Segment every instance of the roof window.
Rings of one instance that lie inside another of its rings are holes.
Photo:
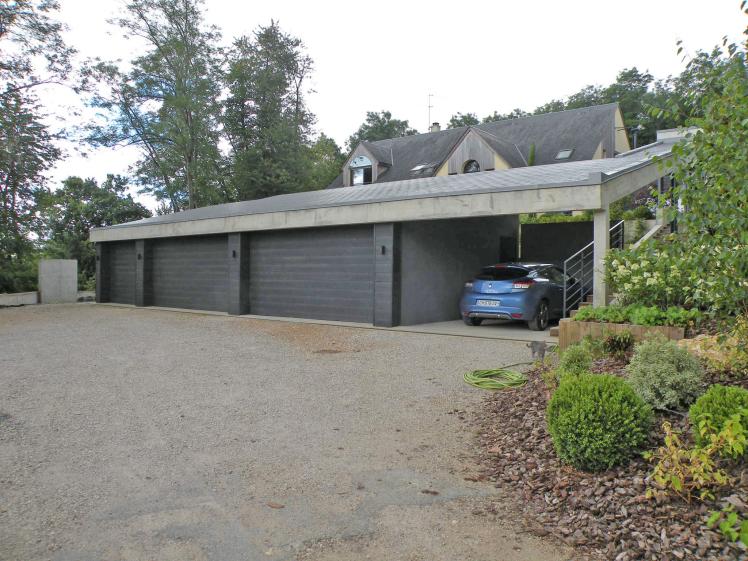
[[[563,149],[558,152],[555,158],[557,160],[564,160],[569,159],[572,155],[574,150],[573,148],[571,149]]]

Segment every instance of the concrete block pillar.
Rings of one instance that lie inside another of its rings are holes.
[[[607,305],[608,299],[608,289],[605,279],[605,269],[604,260],[610,248],[610,225],[609,206],[602,209],[595,210],[593,216],[593,228],[594,232],[593,243],[593,258],[594,262],[593,277],[593,306],[603,306]]]
[[[250,234],[244,233],[230,233],[227,246],[228,252],[228,313],[234,315],[250,314],[249,286],[250,278]]]
[[[400,324],[401,281],[400,262],[400,225],[395,223],[374,224],[375,277],[374,282],[374,326],[391,327]]]
[[[107,248],[106,244],[100,242],[95,244],[96,257],[95,268],[96,281],[95,292],[96,290],[95,298],[97,303],[109,302],[109,268],[107,263],[108,259]]]
[[[135,305],[138,306],[147,306],[151,304],[152,282],[151,270],[152,268],[150,252],[150,242],[147,240],[135,240]]]
[[[56,303],[77,302],[77,291],[78,277],[77,260],[59,259],[41,259],[38,265],[38,283],[39,299],[41,304]]]

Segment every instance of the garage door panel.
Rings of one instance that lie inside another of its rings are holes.
[[[373,231],[371,226],[365,226],[252,234],[250,238],[250,309],[253,314],[277,316],[300,317],[369,323],[373,321]]]
[[[135,247],[135,242],[116,242],[108,244],[107,250],[109,265],[109,302],[134,305],[135,299],[136,260]]]
[[[227,310],[228,275],[227,248],[227,236],[207,236],[198,237],[153,240],[151,250],[152,276],[152,304],[156,306],[223,311]]]

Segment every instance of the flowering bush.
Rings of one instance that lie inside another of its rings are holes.
[[[669,243],[656,240],[652,240],[635,249],[611,251],[606,260],[606,273],[607,281],[622,304],[636,303],[646,306],[655,306],[663,309],[673,305],[732,312],[748,304],[748,279],[736,267],[735,262],[720,260],[723,247],[711,245],[689,246],[687,240],[680,239]],[[744,252],[748,257],[748,246],[736,246],[733,250],[737,253]]]

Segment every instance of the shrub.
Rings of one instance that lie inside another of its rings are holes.
[[[633,357],[626,369],[631,385],[639,396],[655,409],[680,409],[689,405],[702,392],[704,372],[698,360],[674,342],[660,338],[653,338],[636,345]]]
[[[711,436],[719,433],[730,419],[737,415],[739,423],[744,431],[748,431],[748,390],[741,388],[715,384],[690,407],[689,414],[691,423],[694,428],[694,437],[698,446],[705,446],[710,442]],[[726,455],[735,457],[742,454],[738,454],[731,449]]]
[[[665,435],[664,444],[655,451],[645,453],[644,458],[656,463],[650,480],[658,487],[647,489],[646,495],[649,499],[656,496],[675,495],[690,503],[692,498],[703,500],[714,498],[713,489],[723,486],[728,483],[728,477],[726,473],[717,467],[714,457],[716,451],[714,447],[702,447],[685,448],[678,433],[673,430],[669,422],[664,422],[662,428]]]
[[[635,394],[625,380],[614,376],[584,374],[564,379],[550,401],[547,410],[548,426],[557,454],[562,461],[580,469],[592,471],[604,470],[623,463],[638,451],[645,442],[651,425],[652,417],[651,408]]]
[[[607,333],[603,339],[602,345],[605,352],[618,357],[622,357],[633,348],[635,341],[633,335],[630,331],[622,331],[618,333]]]
[[[576,344],[567,348],[562,354],[559,362],[558,371],[559,378],[563,375],[577,375],[589,373],[592,363],[592,355],[586,346],[582,344]]]
[[[688,309],[675,306],[671,306],[665,309],[661,309],[655,306],[630,305],[628,306],[620,306],[584,307],[579,309],[574,319],[578,321],[593,321],[613,323],[629,323],[640,325],[653,326],[660,325],[686,327],[700,323],[705,315],[697,309]]]

